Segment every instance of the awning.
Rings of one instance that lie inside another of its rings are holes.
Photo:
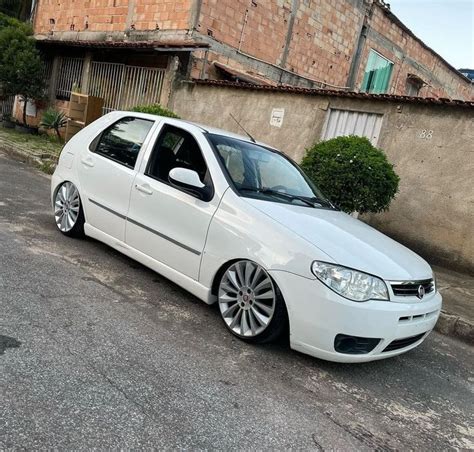
[[[258,85],[267,85],[272,86],[275,84],[270,81],[266,79],[251,75],[243,71],[238,70],[227,65],[216,61],[212,63],[217,69],[217,70],[222,72],[233,81],[246,83]]]
[[[421,86],[426,85],[428,85],[428,83],[426,82],[418,76],[416,74],[408,73],[407,75],[407,79]]]

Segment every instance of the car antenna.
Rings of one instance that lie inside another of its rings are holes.
[[[237,123],[239,127],[243,130],[253,143],[256,143],[256,141],[253,137],[240,123],[232,114],[231,112],[230,114],[231,118]]]

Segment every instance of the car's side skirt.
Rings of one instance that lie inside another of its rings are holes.
[[[84,227],[85,234],[108,245],[131,258],[137,261],[156,272],[169,279],[194,295],[206,303],[211,305],[214,301],[214,298],[211,294],[210,288],[204,286],[197,281],[162,263],[131,247],[125,243],[109,235],[86,223]]]

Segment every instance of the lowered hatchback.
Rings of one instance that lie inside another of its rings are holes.
[[[288,332],[292,349],[323,359],[342,362],[364,362],[398,355],[419,345],[434,327],[442,307],[430,266],[413,252],[370,227],[335,208],[290,159],[273,148],[231,133],[179,120],[138,113],[112,112],[77,133],[64,147],[52,180],[51,191],[55,222],[61,232],[69,236],[87,235],[105,243],[165,276],[209,304],[217,302],[225,326],[235,336],[250,342],[269,342]]]

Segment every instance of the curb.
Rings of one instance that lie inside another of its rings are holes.
[[[444,311],[441,311],[438,321],[434,329],[440,333],[444,335],[456,338],[470,345],[474,345],[474,325],[466,320],[456,315],[450,314]]]
[[[43,165],[46,161],[51,161],[49,154],[47,159],[43,159],[42,156],[36,156],[32,155],[26,151],[21,150],[17,148],[5,146],[3,143],[0,143],[0,150],[4,152],[8,155],[14,158],[20,159],[25,162],[36,167],[37,168],[41,169]],[[56,165],[52,168],[53,172]]]
[[[43,161],[39,158],[34,156],[26,152],[12,147],[8,147],[1,145],[0,146],[0,150],[13,157],[19,158],[23,160],[27,163],[31,164],[35,166],[41,166],[42,162]]]

